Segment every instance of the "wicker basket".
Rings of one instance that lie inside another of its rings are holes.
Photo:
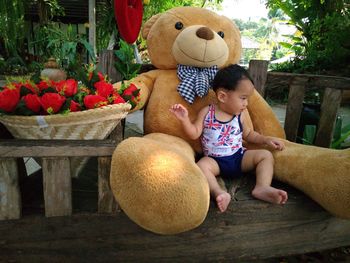
[[[76,140],[105,139],[113,130],[121,120],[126,117],[131,107],[130,103],[118,104],[108,105],[100,108],[77,112],[73,112],[66,115],[59,114],[55,115],[37,116],[28,116],[6,115],[0,116],[0,122],[4,124],[14,137],[20,139],[55,139]],[[73,177],[76,177],[88,159],[83,157],[71,157],[71,172]]]

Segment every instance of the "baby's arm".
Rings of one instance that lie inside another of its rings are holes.
[[[257,132],[252,130],[248,127],[245,127],[245,126],[243,121],[241,117],[243,129],[243,139],[248,142],[258,144],[265,144],[272,147],[273,148],[278,150],[282,150],[284,149],[284,145],[283,141],[273,137],[269,137],[262,135]]]
[[[189,138],[194,140],[198,138],[201,134],[203,129],[203,122],[205,115],[208,110],[205,113],[205,109],[209,107],[207,107],[201,110],[198,115],[196,120],[193,123],[189,118],[188,111],[183,105],[179,104],[175,104],[168,110],[174,114],[177,119],[181,122],[185,132]]]

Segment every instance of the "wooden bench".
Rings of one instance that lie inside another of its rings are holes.
[[[298,74],[274,72],[267,72],[268,61],[252,60],[249,65],[251,75],[255,83],[255,87],[263,97],[265,93],[266,84],[270,84],[270,86],[287,86],[289,91],[284,130],[285,129],[287,140],[294,141],[296,140],[300,117],[302,112],[303,103],[306,91],[316,89],[314,88],[324,89],[324,92],[321,104],[320,119],[318,125],[318,131],[315,140],[315,145],[322,147],[329,147],[333,137],[333,132],[338,110],[342,99],[342,94],[344,90],[350,91],[350,78],[329,76],[325,76],[306,74]]]
[[[98,211],[102,213],[111,213],[116,210],[116,204],[109,186],[109,177],[111,156],[116,146],[122,139],[123,126],[120,122],[108,139],[104,140],[2,140],[0,142],[0,171],[1,175],[0,180],[0,220],[9,219],[17,219],[21,217],[21,207],[20,192],[18,184],[18,170],[16,158],[31,157],[37,157],[42,158],[42,165],[43,183],[45,207],[45,214],[47,217],[58,216],[67,216],[72,214],[72,197],[71,176],[69,156],[92,157],[98,157]]]
[[[273,182],[289,191],[289,202],[283,206],[277,206],[253,199],[250,194],[255,178],[249,178],[233,183],[229,191],[235,196],[226,213],[219,215],[213,203],[204,224],[195,229],[181,234],[169,236],[159,236],[142,229],[127,218],[124,213],[118,210],[109,186],[109,177],[111,156],[116,146],[123,138],[123,125],[119,124],[109,139],[103,140],[80,141],[50,140],[0,140],[0,221],[0,259],[7,261],[35,261],[39,258],[43,261],[55,260],[60,262],[64,260],[113,262],[166,261],[170,262],[187,261],[232,261],[262,259],[297,254],[350,245],[350,220],[345,220],[334,217],[299,191],[278,182]],[[72,188],[69,161],[69,156],[98,157],[98,188],[97,213],[72,213]],[[45,216],[35,215],[21,217],[21,209],[20,190],[18,186],[18,173],[17,158],[34,157],[42,158],[42,169],[44,196]],[[340,102],[341,89],[349,89],[347,81],[333,81],[331,77],[322,105],[320,127],[317,143],[322,146],[329,146],[332,130],[325,124],[334,123],[337,109]],[[303,76],[291,74],[288,81],[290,90],[285,127],[288,139],[295,140],[303,95],[312,76]],[[250,72],[255,80],[256,85],[262,94],[265,81],[272,77],[278,78],[278,73],[266,74],[267,63],[262,61],[251,61]],[[330,87],[335,83],[341,86],[334,90]]]

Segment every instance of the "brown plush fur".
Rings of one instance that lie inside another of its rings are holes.
[[[192,105],[186,103],[177,91],[179,80],[176,73],[177,60],[184,64],[198,66],[202,65],[209,66],[215,65],[222,66],[238,62],[241,52],[240,36],[237,28],[229,19],[204,9],[189,7],[179,7],[153,17],[144,25],[143,35],[147,40],[151,61],[158,69],[140,75],[133,81],[141,90],[141,102],[137,108],[145,108],[144,129],[148,135],[141,138],[131,138],[124,141],[118,146],[113,156],[111,171],[111,187],[116,198],[125,212],[131,219],[144,228],[157,233],[170,234],[182,232],[198,226],[206,217],[209,200],[209,189],[206,181],[194,161],[194,151],[201,152],[199,141],[189,140],[185,135],[179,122],[169,111],[170,106],[176,103],[183,103],[189,110],[189,117],[193,120],[200,109],[206,105],[215,102],[215,97],[212,91],[203,98],[196,98]],[[332,213],[342,217],[350,218],[350,184],[349,173],[350,151],[338,151],[300,145],[286,141],[286,149],[280,152],[273,152],[275,158],[276,178],[290,184],[303,191]],[[285,138],[284,132],[272,110],[256,91],[250,99],[248,108],[250,119],[245,120],[252,128],[265,135]],[[221,31],[225,34],[224,41],[215,39],[215,45],[204,45],[201,39],[196,39],[196,33],[191,36],[192,28],[207,27],[215,33]],[[174,29],[177,21],[183,22],[184,29],[180,30]],[[222,50],[228,49],[227,61],[222,61]],[[173,46],[182,46],[181,52]],[[219,56],[215,56],[217,50]]]
[[[111,185],[120,187],[113,187],[114,193],[118,198],[119,203],[127,215],[131,218],[138,224],[146,229],[162,234],[173,234],[191,229],[202,223],[204,219],[203,214],[206,214],[209,206],[208,185],[199,168],[193,165],[194,161],[194,156],[192,148],[184,141],[177,137],[161,134],[151,134],[141,138],[130,138],[122,142],[118,147],[113,156],[111,169],[115,175],[120,174],[125,176],[111,176]],[[130,165],[130,157],[124,153],[132,152],[134,155],[132,159],[133,164]]]

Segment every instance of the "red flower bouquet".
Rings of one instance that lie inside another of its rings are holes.
[[[46,79],[33,79],[17,83],[11,83],[0,89],[0,114],[13,115],[22,115],[26,116],[35,115],[49,115],[63,113],[75,112],[98,108],[111,104],[130,103],[133,109],[140,100],[139,88],[138,90],[135,85],[131,84],[129,86],[124,84],[120,90],[114,90],[112,85],[102,73],[97,71],[93,64],[85,67],[83,71],[77,74],[78,79],[69,78],[69,79],[57,82]]]
[[[140,100],[139,91],[134,84],[128,85],[123,83],[120,89],[116,90],[103,74],[97,71],[93,65],[90,65],[85,67],[73,77],[58,82],[34,77],[30,80],[17,83],[11,83],[0,89],[0,122],[5,125],[8,130],[15,138],[24,139],[55,139],[76,140],[105,139],[118,124]],[[70,160],[72,176],[77,176],[87,159],[80,157],[71,157]]]

